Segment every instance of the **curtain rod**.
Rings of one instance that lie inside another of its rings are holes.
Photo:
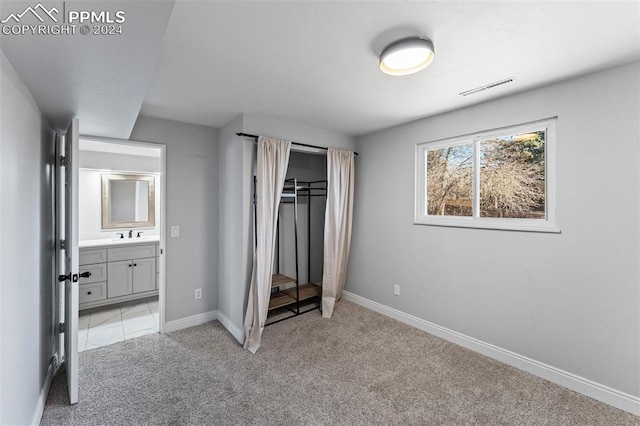
[[[325,151],[329,149],[328,148],[319,146],[302,143],[293,141],[291,143],[295,145],[325,150]],[[241,132],[237,132],[236,135],[238,136],[249,137],[253,138],[257,140],[259,136],[257,135],[249,134]],[[354,156],[358,156],[358,152],[354,152]]]

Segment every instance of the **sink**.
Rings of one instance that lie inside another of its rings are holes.
[[[123,238],[116,237],[118,238],[85,240],[79,241],[79,247],[82,248],[89,247],[106,246],[123,245],[139,243],[152,242],[159,242],[159,236],[141,236],[143,237]]]
[[[142,237],[124,238],[115,238],[107,241],[111,241],[115,243],[120,243],[124,244],[129,243],[142,242],[159,241],[159,236],[140,236]]]
[[[140,237],[135,237],[130,240],[139,241],[159,241],[159,236],[142,236]]]

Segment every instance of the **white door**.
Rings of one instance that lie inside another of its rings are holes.
[[[56,276],[64,276],[65,272],[65,265],[64,252],[62,248],[61,242],[64,238],[64,193],[65,189],[64,178],[64,172],[61,160],[64,152],[64,137],[58,132],[55,142],[56,144],[55,193],[56,200],[55,207],[55,230],[56,252]],[[63,323],[65,314],[64,305],[65,281],[59,279],[55,286],[54,293],[56,304],[54,311],[55,319],[54,317],[55,330],[57,335],[55,353],[57,354],[59,363],[63,361],[64,341],[64,334],[59,331],[58,324]]]
[[[78,402],[78,321],[79,299],[79,260],[78,237],[78,186],[79,170],[78,166],[79,134],[79,123],[77,119],[73,119],[65,136],[65,177],[64,230],[65,238],[64,251],[65,297],[64,355],[70,403],[74,404]]]

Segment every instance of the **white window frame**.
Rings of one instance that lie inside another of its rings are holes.
[[[424,225],[520,231],[559,233],[556,221],[556,137],[557,117],[547,119],[455,137],[420,143],[416,145],[415,213],[414,225]],[[478,149],[481,141],[510,134],[520,134],[539,130],[546,129],[545,150],[545,219],[501,218],[493,218],[479,217],[480,212],[479,203],[480,173]],[[426,160],[426,151],[446,147],[463,145],[473,144],[473,176],[472,181],[473,189],[472,194],[473,216],[450,216],[428,215],[426,211],[427,191]]]

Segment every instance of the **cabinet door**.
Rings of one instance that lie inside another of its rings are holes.
[[[144,259],[137,259],[133,261],[133,293],[137,293],[142,292],[155,290],[156,286],[156,258],[146,258]]]
[[[132,294],[133,290],[133,261],[129,260],[128,261],[108,262],[107,298],[110,298]]]

